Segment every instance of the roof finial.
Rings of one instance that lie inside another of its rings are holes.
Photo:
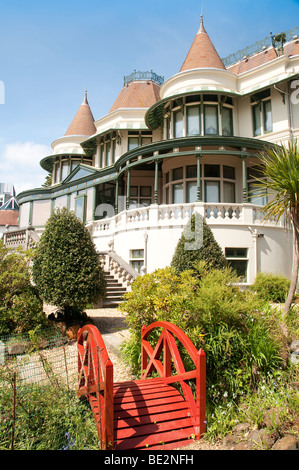
[[[203,8],[201,6],[201,10],[200,23],[200,27],[198,33],[202,32],[206,32],[203,24],[203,11],[202,13]]]
[[[85,94],[84,99],[82,104],[84,104],[88,105],[87,94],[87,90],[85,90]]]

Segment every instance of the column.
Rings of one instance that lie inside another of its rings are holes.
[[[200,165],[201,159],[201,155],[196,155],[197,161],[197,202],[201,202],[202,201],[201,186],[201,169]]]
[[[118,214],[118,205],[119,189],[119,181],[117,177],[116,181],[115,194],[115,202],[114,206],[115,210],[115,214]]]
[[[100,168],[101,164],[100,159],[101,150],[101,146],[99,145],[98,144],[96,148],[95,159],[95,168]]]
[[[242,158],[242,176],[243,194],[243,203],[247,203],[248,202],[247,195],[247,190],[246,165],[246,159],[247,157],[243,155],[241,158]]]
[[[157,160],[155,160],[155,172],[154,189],[154,203],[157,204],[158,204],[158,184],[159,166],[159,161]]]
[[[127,185],[126,202],[126,210],[128,210],[130,205],[130,169],[128,169],[127,172]]]

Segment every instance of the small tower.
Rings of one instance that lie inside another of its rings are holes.
[[[203,68],[214,68],[226,70],[226,69],[211,40],[204,27],[203,22],[203,15],[201,15],[200,26],[189,51],[183,64],[179,72],[181,72],[192,69]]]

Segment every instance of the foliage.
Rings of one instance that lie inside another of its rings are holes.
[[[21,333],[26,332],[38,325],[47,325],[47,320],[42,309],[42,301],[39,296],[38,291],[32,285],[30,279],[30,268],[29,268],[32,252],[30,251],[25,252],[20,249],[15,252],[11,252],[6,248],[0,239],[0,335],[8,335],[14,333]]]
[[[293,262],[291,282],[287,298],[284,307],[284,318],[289,311],[293,300],[297,285],[299,262],[299,153],[297,145],[297,141],[293,142],[289,142],[287,147],[283,145],[268,149],[268,151],[260,157],[261,162],[260,166],[263,178],[258,178],[255,186],[258,190],[260,197],[268,196],[268,202],[263,208],[264,219],[270,219],[278,221],[284,217],[287,217],[293,229],[294,246],[293,253]],[[286,336],[288,334],[284,327],[284,332]]]
[[[201,277],[194,276],[192,271],[185,271],[179,274],[172,268],[161,269],[136,279],[132,286],[132,291],[126,294],[126,299],[119,308],[128,314],[128,322],[132,329],[131,341],[124,346],[123,351],[126,359],[131,361],[134,372],[140,371],[140,329],[142,325],[149,325],[152,321],[165,320],[174,323],[184,331],[198,349],[202,346],[207,356],[207,394],[209,405],[213,407],[221,402],[224,393],[235,400],[239,398],[240,390],[253,390],[262,375],[277,368],[281,363],[279,339],[270,330],[271,321],[265,321],[265,315],[271,315],[271,311],[261,316],[262,303],[254,293],[249,291],[242,292],[233,285],[236,279],[230,268],[218,269],[209,269],[203,276],[204,269],[201,263]]]
[[[194,263],[201,261],[205,261],[211,268],[222,268],[227,266],[227,262],[225,257],[210,228],[202,217],[197,213],[192,215],[190,223],[185,228],[175,250],[172,260],[171,265],[179,273],[185,270],[194,270]]]
[[[285,302],[290,286],[290,282],[287,278],[283,276],[270,273],[258,273],[256,277],[255,282],[252,284],[251,289],[256,292],[259,297],[266,301],[269,301],[277,303],[280,302]]]
[[[98,449],[98,439],[96,427],[89,406],[78,398],[74,392],[62,387],[58,388],[51,385],[44,386],[36,385],[18,388],[16,395],[16,411],[14,437],[14,450],[77,450]],[[12,435],[12,389],[10,384],[2,385],[0,389],[0,450],[7,450],[11,449]]]
[[[95,247],[87,229],[79,219],[65,208],[55,210],[48,220],[43,233],[34,254],[32,272],[33,278],[43,300],[48,303],[59,307],[63,310],[65,317],[69,319],[76,315],[90,303],[95,302],[105,295],[105,284],[103,274]]]

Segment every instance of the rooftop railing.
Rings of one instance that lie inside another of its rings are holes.
[[[164,77],[160,76],[158,76],[155,72],[151,71],[138,71],[134,70],[130,75],[124,76],[124,87],[133,81],[152,81],[160,85],[164,84]]]

